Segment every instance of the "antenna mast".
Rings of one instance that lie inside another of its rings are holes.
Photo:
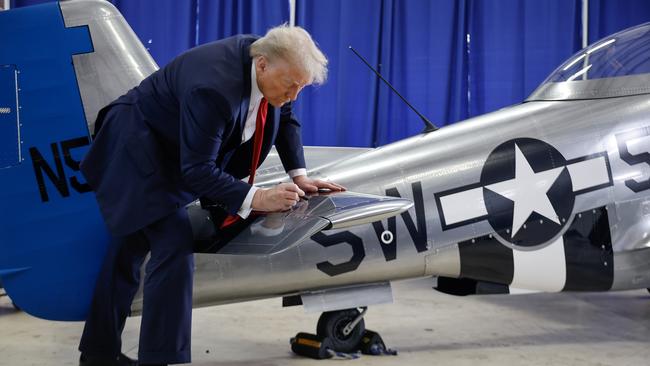
[[[401,98],[421,119],[424,122],[425,126],[424,132],[427,133],[438,129],[432,122],[423,115],[402,96],[384,77],[367,62],[365,58],[364,58],[350,45],[349,48],[357,57],[361,59],[364,64],[369,68],[385,83],[389,86],[391,90]]]

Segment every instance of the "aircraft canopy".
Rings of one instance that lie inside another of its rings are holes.
[[[650,93],[650,23],[645,23],[622,31],[605,38],[583,49],[575,54],[553,72],[529,97],[527,101],[542,100],[570,100],[604,98],[634,95]]]

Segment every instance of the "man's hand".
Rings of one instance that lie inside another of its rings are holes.
[[[306,192],[311,193],[316,193],[320,189],[328,189],[331,191],[345,191],[346,188],[338,184],[315,179],[311,179],[304,175],[293,177],[293,182],[301,189]]]
[[[295,205],[301,197],[305,195],[305,192],[300,189],[296,184],[288,183],[283,183],[269,189],[259,189],[254,194],[251,206],[254,210],[271,212],[284,211],[289,209]]]

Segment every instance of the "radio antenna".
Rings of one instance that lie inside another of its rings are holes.
[[[432,122],[423,115],[402,96],[384,77],[367,62],[365,58],[360,55],[352,46],[348,46],[349,49],[369,68],[385,83],[389,86],[391,90],[401,98],[421,119],[424,122],[425,126],[424,132],[426,133],[434,131],[438,129]]]

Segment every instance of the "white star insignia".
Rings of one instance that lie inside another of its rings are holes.
[[[559,218],[548,197],[547,192],[558,178],[564,167],[556,168],[537,173],[534,172],[520,148],[515,143],[515,178],[510,180],[497,183],[484,187],[514,202],[514,210],[511,237],[515,236],[533,212],[535,212],[559,224],[560,224]]]

